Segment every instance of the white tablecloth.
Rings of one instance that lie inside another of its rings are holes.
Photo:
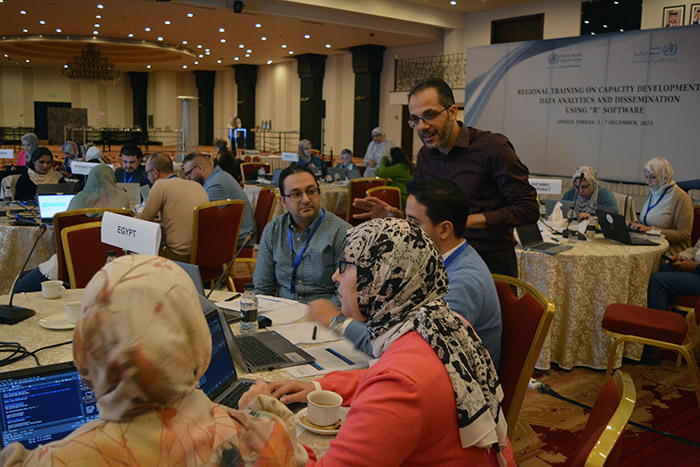
[[[40,232],[39,227],[19,226],[13,226],[3,221],[0,226],[0,294],[9,293],[13,282],[25,261],[33,244]],[[35,268],[41,263],[49,259],[55,252],[55,241],[53,228],[48,228],[39,242],[27,265],[27,270]]]

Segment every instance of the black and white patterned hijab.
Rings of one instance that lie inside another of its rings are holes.
[[[507,446],[506,435],[507,427],[500,403],[503,395],[498,377],[488,352],[472,328],[458,315],[450,310],[444,299],[449,287],[443,260],[435,245],[421,228],[402,219],[389,218],[369,220],[348,231],[345,252],[357,266],[357,285],[359,310],[367,319],[367,328],[376,356],[380,355],[394,341],[404,334],[415,329],[431,346],[445,366],[455,392],[460,439],[463,447],[475,446],[485,448],[495,446],[499,449]],[[499,460],[506,461],[499,454]]]

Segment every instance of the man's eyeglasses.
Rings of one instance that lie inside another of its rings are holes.
[[[311,188],[304,191],[294,191],[288,194],[283,194],[282,196],[292,199],[294,201],[299,201],[302,197],[304,193],[310,198],[315,196],[319,194],[320,190],[317,188]]]
[[[194,170],[194,169],[198,167],[198,166],[194,165],[189,171],[185,171],[184,173],[187,178],[189,178],[189,177]]]
[[[350,261],[340,260],[339,259],[338,266],[338,270],[340,274],[344,274],[346,270],[348,265],[356,265],[356,263]]]
[[[434,112],[430,111],[426,113],[421,117],[413,115],[409,117],[408,125],[412,128],[416,128],[421,120],[425,123],[428,124],[434,120],[438,115],[448,109],[450,106],[444,108],[438,112]]]

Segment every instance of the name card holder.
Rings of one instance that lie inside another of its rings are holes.
[[[161,240],[161,229],[159,223],[142,220],[110,212],[105,212],[102,218],[101,237],[101,242],[111,245],[130,251],[142,254],[147,254],[157,256],[159,251]]]
[[[299,158],[298,154],[290,152],[282,152],[281,157],[282,161],[296,162],[300,159]]]
[[[72,174],[77,175],[88,175],[91,169],[100,163],[80,161],[73,161],[71,164],[71,170]],[[110,164],[104,164],[108,166],[114,171],[114,166]]]
[[[14,157],[14,151],[11,149],[0,149],[0,159],[13,159]]]
[[[561,194],[562,186],[562,181],[559,179],[538,179],[530,178],[529,182],[537,191],[538,195],[556,195]]]

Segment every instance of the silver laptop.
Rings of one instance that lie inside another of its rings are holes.
[[[46,194],[37,196],[37,201],[39,209],[40,218],[42,223],[51,224],[53,223],[53,216],[57,213],[68,211],[68,207],[71,201],[75,196],[75,194],[54,194],[50,195]]]
[[[529,250],[541,252],[549,254],[554,254],[571,249],[572,246],[549,242],[544,242],[538,226],[536,223],[531,225],[516,227],[519,239],[523,248]]]
[[[141,202],[140,183],[126,183],[118,182],[117,186],[123,189],[127,195],[128,201],[130,206],[139,205]]]

